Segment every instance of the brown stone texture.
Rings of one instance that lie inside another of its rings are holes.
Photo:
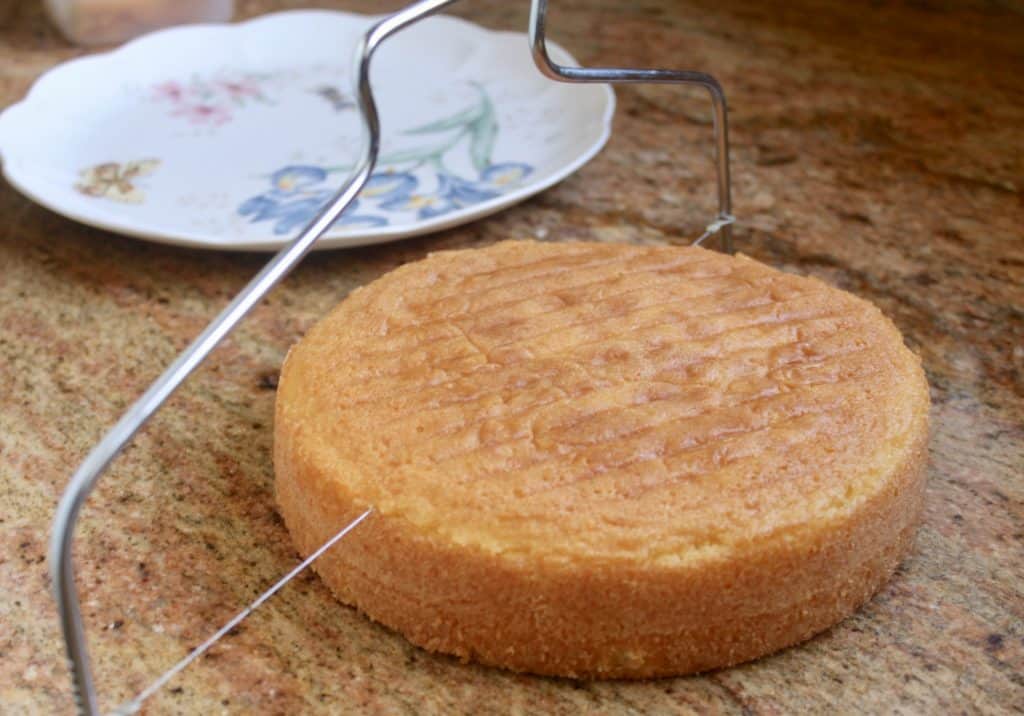
[[[549,33],[585,63],[684,67],[712,71],[726,88],[732,107],[737,246],[778,268],[816,276],[877,303],[922,357],[932,389],[932,437],[924,521],[913,550],[890,584],[854,616],[804,645],[747,665],[696,677],[645,682],[575,682],[517,675],[430,655],[336,602],[312,573],[303,575],[148,703],[146,713],[553,713],[1013,713],[1024,709],[1024,56],[1024,8],[1016,0],[829,3],[683,0],[553,0]],[[270,459],[274,386],[287,347],[351,289],[432,250],[486,245],[510,237],[684,244],[713,213],[709,108],[701,91],[636,85],[619,89],[615,133],[607,148],[576,175],[534,199],[486,220],[428,237],[370,248],[314,254],[267,299],[173,398],[106,475],[85,509],[75,554],[101,702],[108,709],[136,692],[297,562],[290,540],[274,508]],[[103,432],[263,263],[264,255],[194,251],[152,245],[75,224],[35,205],[0,180],[0,679],[0,713],[68,713],[72,707],[45,562],[50,517],[68,476]],[[37,2],[0,0],[0,107],[19,100],[39,73],[78,54],[49,26]],[[526,1],[457,4],[452,12],[495,29],[525,29]],[[236,13],[243,18],[301,3],[243,0]],[[349,10],[381,12],[398,2],[335,3]]]

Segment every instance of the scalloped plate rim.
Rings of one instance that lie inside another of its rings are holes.
[[[86,214],[52,199],[33,188],[31,180],[23,181],[17,150],[4,151],[4,125],[29,108],[32,102],[53,76],[89,64],[116,64],[123,57],[156,38],[209,29],[234,34],[257,25],[270,24],[283,17],[327,16],[366,23],[385,16],[320,9],[297,9],[264,14],[240,22],[187,24],[157,30],[133,39],[115,48],[64,61],[45,71],[36,78],[23,98],[0,111],[0,172],[11,186],[33,202],[61,216],[88,226],[159,244],[211,250],[273,252],[281,249],[293,240],[297,233],[257,240],[211,240],[205,231],[182,230],[171,233],[152,229],[126,216]],[[407,224],[376,228],[364,233],[347,232],[331,234],[331,228],[314,244],[314,250],[322,250],[373,245],[433,233],[477,220],[511,207],[551,187],[574,173],[600,152],[611,136],[616,99],[610,84],[599,85],[605,95],[604,112],[600,118],[601,130],[580,153],[545,177],[493,198],[435,217]],[[512,36],[526,40],[526,33],[490,29],[455,16],[436,14],[432,18],[454,23],[482,36]],[[573,56],[557,43],[547,41],[549,51],[557,61],[572,65],[578,64]]]

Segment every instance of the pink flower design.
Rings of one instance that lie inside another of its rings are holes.
[[[229,76],[212,79],[194,77],[188,82],[169,80],[152,86],[153,100],[170,105],[171,115],[186,119],[193,124],[219,126],[233,120],[233,107],[243,107],[254,101],[269,103],[259,84],[267,76],[255,75]]]
[[[243,101],[247,98],[261,98],[262,95],[257,84],[251,80],[245,79],[237,80],[223,80],[219,82],[220,87],[232,100],[239,101]]]
[[[217,126],[221,125],[227,122],[231,119],[231,114],[225,107],[212,104],[197,104],[193,105],[186,105],[174,111],[173,115],[187,118],[192,124],[211,124]]]
[[[179,102],[184,99],[185,94],[185,90],[179,82],[171,81],[167,81],[154,86],[154,91],[156,99],[161,100],[168,100],[172,102]]]

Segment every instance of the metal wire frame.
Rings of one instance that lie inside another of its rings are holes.
[[[103,437],[72,476],[55,511],[49,554],[49,563],[77,710],[85,716],[95,716],[100,713],[91,667],[74,570],[72,549],[75,529],[82,506],[108,465],[187,377],[236,326],[260,300],[292,270],[362,190],[375,167],[380,147],[380,122],[369,79],[370,64],[377,47],[392,35],[450,4],[456,0],[420,0],[370,26],[357,46],[355,66],[356,95],[363,127],[363,144],[359,159],[345,183],[293,241],[280,251],[158,378]],[[710,75],[698,72],[651,69],[588,68],[567,67],[556,64],[547,53],[545,27],[547,0],[531,0],[529,43],[533,59],[542,73],[554,80],[573,83],[653,83],[696,84],[709,90],[713,105],[719,214],[699,241],[720,230],[722,250],[732,253],[728,129],[725,96],[718,82]]]

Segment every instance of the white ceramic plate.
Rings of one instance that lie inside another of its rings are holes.
[[[155,32],[111,52],[70,61],[42,75],[23,101],[0,113],[0,155],[7,181],[33,200],[72,219],[120,233],[161,242],[218,249],[273,250],[285,244],[342,183],[361,146],[360,124],[349,94],[351,62],[356,41],[374,17],[326,11],[295,11],[269,15],[235,25],[196,25]],[[546,79],[533,66],[524,34],[490,31],[461,20],[442,16],[428,19],[385,42],[370,70],[384,129],[379,167],[357,202],[318,243],[319,248],[363,245],[434,231],[488,215],[553,185],[593,157],[608,139],[615,98],[608,86],[562,84]],[[576,64],[565,50],[548,44],[553,58],[563,64]]]

